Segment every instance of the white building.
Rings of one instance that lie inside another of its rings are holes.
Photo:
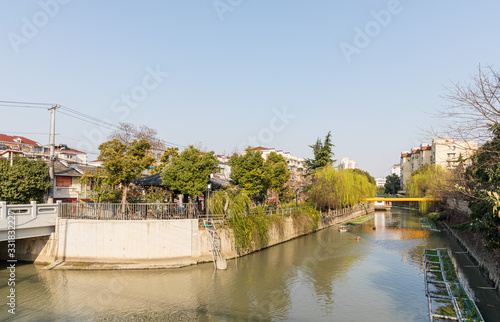
[[[306,173],[305,168],[304,159],[299,157],[293,156],[290,152],[286,152],[283,150],[279,150],[275,148],[267,148],[260,146],[253,149],[261,152],[264,159],[266,160],[270,153],[273,152],[277,153],[278,155],[282,155],[286,161],[288,165],[288,169],[291,173],[291,180],[298,181],[302,182]]]
[[[376,178],[375,181],[376,181],[376,185],[377,187],[381,187],[385,186],[386,180],[385,178]]]
[[[401,165],[399,164],[394,164],[391,168],[391,174],[395,174],[399,176],[400,178],[401,176]]]
[[[341,160],[339,165],[343,170],[348,169],[357,169],[358,167],[357,162],[353,161],[355,160],[350,160],[348,159],[350,158],[346,157]]]
[[[431,144],[423,143],[418,147],[412,148],[411,152],[407,151],[402,151],[400,159],[400,168],[402,189],[405,190],[405,184],[411,174],[425,164],[434,165],[439,165],[450,168],[456,166],[460,158],[467,161],[474,152],[478,149],[478,145],[477,141],[455,141],[449,138],[441,138],[439,139],[433,139]]]

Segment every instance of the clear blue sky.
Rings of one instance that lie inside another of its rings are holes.
[[[419,144],[425,129],[442,126],[441,121],[430,114],[446,103],[441,97],[451,81],[465,81],[476,72],[478,64],[500,66],[500,44],[498,40],[500,3],[496,1],[304,1],[279,0],[271,1],[65,1],[56,8],[53,0],[36,1],[3,1],[0,13],[0,100],[57,103],[111,123],[126,122],[151,126],[167,141],[183,145],[198,144],[217,153],[230,153],[253,137],[263,146],[280,148],[302,157],[311,157],[311,149],[307,146],[332,131],[336,159],[347,156],[357,161],[360,168],[377,177],[389,175],[391,165],[399,162],[399,153]],[[48,144],[49,112],[43,109],[0,108],[1,118],[0,133],[23,135],[44,144]],[[97,150],[99,136],[106,138],[110,130],[98,130],[97,126],[57,113],[57,142],[93,152]],[[123,95],[136,97],[134,109],[123,105]],[[156,78],[147,78],[146,90],[142,82],[149,73],[148,68],[162,71]],[[276,112],[285,110],[295,118],[276,119]],[[356,48],[347,58],[341,48]],[[363,40],[356,28],[371,34]],[[372,12],[380,13],[378,22]],[[44,10],[39,3],[49,3]],[[95,139],[87,139],[90,132]]]

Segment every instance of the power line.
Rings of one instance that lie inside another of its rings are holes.
[[[110,130],[117,130],[120,128],[116,127],[113,127],[107,126],[104,124],[100,124],[83,118],[73,115],[66,113],[62,111],[59,111],[59,113],[78,119],[82,121],[90,123],[98,126],[103,127]]]
[[[17,104],[34,105],[42,105],[51,106],[56,104],[50,103],[43,103],[31,102],[27,102],[9,101],[1,101],[0,99],[0,103]]]

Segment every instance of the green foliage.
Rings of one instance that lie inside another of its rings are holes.
[[[265,247],[269,240],[268,231],[269,233],[270,224],[274,219],[270,216],[266,215],[261,209],[247,214],[235,214],[230,217],[227,222],[230,227],[233,228],[235,239],[235,245],[238,252],[245,252]]]
[[[20,157],[13,158],[13,167],[10,166],[10,160],[0,158],[0,200],[5,201],[10,204],[26,204],[35,201],[39,203],[43,203],[45,192],[52,186],[49,182],[48,169],[47,165],[41,160],[31,160]]]
[[[107,176],[107,172],[102,168],[98,168],[95,174],[88,172],[78,179],[78,183],[87,188],[90,188],[91,192],[87,193],[87,197],[89,197],[95,202],[99,203],[104,202],[108,202],[115,203],[120,201],[120,194],[122,194],[121,190],[116,189],[117,182],[112,179],[111,177]]]
[[[454,189],[453,184],[453,175],[451,171],[438,165],[430,165],[426,164],[421,167],[412,173],[411,177],[406,182],[406,193],[409,197],[422,198],[439,198],[444,197]],[[428,208],[428,202],[419,202],[419,210],[424,213],[426,213]]]
[[[361,199],[374,196],[376,192],[376,186],[368,181],[368,179],[365,175],[352,171],[334,169],[333,167],[324,167],[316,170],[312,180],[312,184],[307,191],[309,198],[315,205],[321,209],[337,209],[352,206],[358,204]]]
[[[386,177],[386,182],[384,186],[384,193],[389,194],[395,195],[400,190],[401,186],[400,177],[396,174],[392,174]]]
[[[154,161],[154,158],[146,154],[151,145],[147,140],[143,139],[139,140],[140,141],[135,140],[129,143],[121,143],[118,139],[114,139],[103,143],[99,146],[100,153],[99,160],[103,160],[104,175],[112,182],[123,185],[122,203],[125,203],[129,186],[132,180],[138,177],[143,170],[148,168]]]
[[[431,213],[428,216],[429,219],[435,221],[439,221],[444,219],[446,217],[443,214],[435,212]]]
[[[290,174],[287,163],[283,156],[271,151],[266,161],[262,156],[262,153],[250,147],[248,147],[243,154],[239,155],[235,153],[230,159],[229,164],[231,167],[231,178],[235,184],[239,186],[244,192],[255,199],[262,199],[266,194],[269,189],[279,202],[280,195],[284,190],[285,183],[290,179]]]
[[[374,185],[376,185],[376,181],[374,177],[369,174],[369,172],[359,169],[347,169],[344,171],[350,171],[355,173],[356,174],[362,175],[366,177],[368,180],[368,182]]]
[[[235,152],[229,160],[229,164],[231,167],[231,178],[235,184],[239,186],[240,189],[252,197],[256,197],[260,193],[262,194],[266,187],[266,184],[268,180],[268,173],[264,166],[265,161],[261,152],[248,147],[243,154],[239,155]]]
[[[148,189],[144,197],[144,202],[147,203],[162,203],[167,202],[165,201],[169,199],[169,195],[166,190],[162,187],[157,187],[153,186]]]
[[[265,163],[265,168],[268,173],[266,185],[275,197],[279,205],[280,192],[283,192],[284,187],[291,175],[288,169],[288,165],[286,161],[283,156],[278,154],[274,152],[271,152],[268,157]]]
[[[472,157],[472,163],[467,169],[465,173],[467,185],[466,190],[472,197],[468,207],[472,210],[471,217],[473,221],[470,226],[471,230],[481,232],[486,240],[485,247],[489,249],[500,248],[500,157],[500,127],[497,125],[490,128],[493,135],[493,139],[483,145]]]
[[[230,215],[239,216],[244,215],[250,212],[251,204],[251,200],[247,194],[239,189],[231,188],[233,189],[227,189],[223,191],[211,194],[209,205],[211,213],[218,215]]]
[[[161,174],[164,185],[183,194],[191,196],[193,198],[201,194],[207,190],[207,185],[209,181],[210,174],[216,171],[219,163],[213,151],[202,154],[200,150],[191,145],[181,153],[178,157],[174,157],[171,162]]]
[[[176,147],[168,147],[160,159],[160,163],[154,167],[151,171],[151,175],[161,172],[164,168],[170,164],[171,160],[179,155],[178,151],[180,150]]]
[[[294,209],[292,213],[292,216],[296,229],[302,230],[302,233],[310,233],[315,231],[318,229],[321,216],[320,212],[312,207],[302,207],[304,208]]]
[[[314,159],[305,159],[305,165],[307,169],[307,173],[310,174],[314,173],[318,169],[324,167],[333,165],[336,160],[333,159],[334,155],[332,151],[332,147],[335,147],[331,141],[331,130],[325,138],[324,143],[318,138],[315,144],[309,146],[313,149]]]

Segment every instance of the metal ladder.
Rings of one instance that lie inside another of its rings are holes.
[[[218,269],[227,269],[227,261],[223,258],[221,248],[221,240],[216,228],[212,219],[204,219],[203,222],[206,230],[208,234],[214,265]]]

